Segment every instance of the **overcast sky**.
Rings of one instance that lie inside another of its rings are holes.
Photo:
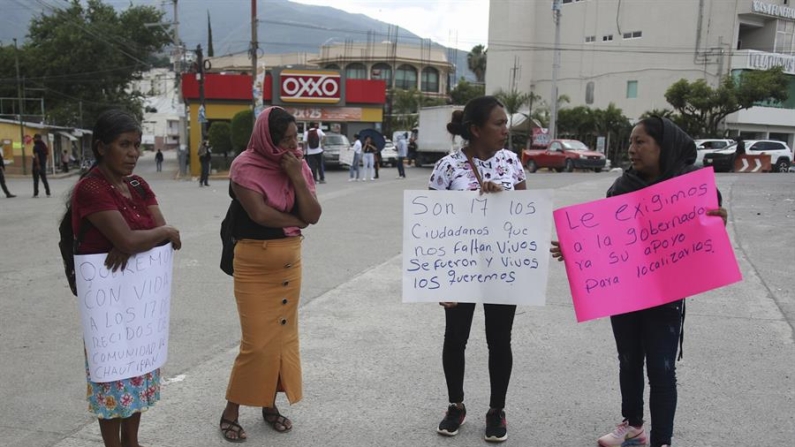
[[[443,45],[468,51],[478,44],[486,45],[488,34],[489,0],[323,0],[290,0],[298,3],[329,6],[351,13],[360,13],[381,21],[397,25],[423,38],[428,38]]]

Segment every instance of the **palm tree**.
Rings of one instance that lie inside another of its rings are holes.
[[[477,83],[481,83],[485,82],[485,77],[487,62],[487,51],[483,45],[477,45],[467,54],[467,64],[469,69],[475,74]]]
[[[523,93],[514,90],[507,92],[501,89],[493,95],[502,102],[508,115],[509,120],[508,127],[509,131],[508,140],[508,147],[513,151],[512,126],[512,119],[513,115],[519,112],[531,99],[531,94]]]

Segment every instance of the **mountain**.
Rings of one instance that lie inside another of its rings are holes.
[[[395,39],[395,30],[399,44],[428,45],[430,40],[424,40],[407,30],[371,18],[361,14],[352,14],[327,6],[306,5],[283,0],[260,1],[258,3],[258,36],[260,51],[266,53],[288,53],[301,52],[318,53],[321,45],[332,42],[380,42]],[[179,34],[188,49],[194,49],[199,43],[207,53],[207,16],[209,12],[212,27],[214,52],[216,56],[247,51],[251,37],[251,23],[249,3],[241,1],[231,2],[212,0],[184,0],[179,3]],[[5,45],[10,44],[13,37],[24,41],[30,19],[43,10],[39,2],[0,0],[3,5],[3,19],[0,23],[0,41]],[[474,82],[475,76],[467,67],[467,51],[452,50],[447,52],[449,60],[457,66],[457,76]],[[171,1],[153,0],[134,0],[133,4],[162,6],[167,13],[168,21],[172,16]],[[124,1],[104,0],[119,8],[127,8],[130,0]],[[446,48],[433,42],[434,47]],[[237,4],[234,8],[229,4]]]

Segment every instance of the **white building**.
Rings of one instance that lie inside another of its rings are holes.
[[[781,64],[790,78],[790,99],[776,107],[755,107],[729,115],[723,127],[732,135],[741,134],[749,138],[768,138],[786,141],[791,147],[795,141],[795,10],[788,0],[622,0],[561,0],[561,62],[558,78],[558,94],[568,95],[572,102],[565,107],[583,105],[594,108],[605,108],[612,102],[631,119],[636,119],[645,112],[654,109],[671,108],[663,95],[670,85],[683,78],[692,81],[703,78],[714,88],[723,76],[745,70],[765,69]],[[552,0],[509,1],[490,0],[488,66],[486,77],[486,91],[492,93],[501,88],[537,93],[549,104],[552,100],[552,74],[555,28],[552,16]]]
[[[153,148],[162,150],[179,148],[180,141],[179,137],[180,115],[184,115],[184,105],[180,104],[174,71],[163,68],[157,68],[143,73],[141,79],[133,82],[131,88],[140,92],[145,96],[144,103],[145,109],[142,123],[142,144]]]

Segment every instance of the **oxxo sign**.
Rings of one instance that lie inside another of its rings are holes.
[[[335,71],[311,70],[284,70],[280,72],[279,83],[279,99],[285,103],[316,103],[335,104],[340,102],[342,97],[342,82],[340,74]]]

